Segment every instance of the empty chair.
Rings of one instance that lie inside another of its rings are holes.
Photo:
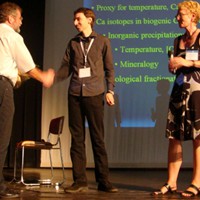
[[[62,152],[60,136],[62,133],[64,121],[64,116],[60,116],[62,117],[55,118],[50,121],[47,139],[46,141],[44,140],[38,141],[30,140],[20,141],[20,142],[16,144],[15,154],[14,167],[14,178],[13,180],[17,181],[16,179],[17,163],[18,151],[21,150],[21,169],[20,182],[25,185],[30,186],[45,184],[53,184],[60,185],[65,181],[64,166]],[[49,152],[49,158],[51,170],[51,177],[47,179],[39,180],[38,179],[36,183],[31,183],[25,182],[24,177],[24,163],[25,149],[29,149],[48,150]],[[53,183],[54,175],[52,157],[51,153],[54,149],[55,150],[59,151],[60,155],[60,159],[62,167],[63,179],[57,183]]]

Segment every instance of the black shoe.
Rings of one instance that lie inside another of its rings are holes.
[[[19,194],[18,194],[12,190],[11,190],[7,188],[5,190],[1,191],[0,192],[0,198],[18,198],[19,196]]]
[[[64,189],[64,190],[66,193],[70,193],[83,192],[88,190],[88,188],[87,184],[78,183],[74,183],[69,187]]]
[[[118,192],[118,189],[115,187],[109,182],[105,184],[99,183],[98,188],[99,191],[109,192],[112,193]]]

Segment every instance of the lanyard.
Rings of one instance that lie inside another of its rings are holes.
[[[92,38],[87,49],[85,51],[84,48],[83,43],[84,42],[80,41],[81,48],[84,55],[84,67],[86,67],[87,60],[87,56],[92,45],[94,41],[94,38]]]

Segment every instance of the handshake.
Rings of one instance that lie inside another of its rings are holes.
[[[43,78],[42,82],[44,87],[48,88],[51,87],[54,81],[55,71],[53,69],[49,69],[46,71],[41,72],[43,73]]]
[[[28,72],[24,74],[20,74],[22,73],[18,72],[18,78],[17,82],[15,86],[15,88],[18,88],[22,83],[30,78],[36,79],[38,81],[42,83],[44,87],[49,88],[51,87],[54,82],[55,72],[53,69],[49,69],[45,71],[40,70],[37,66]]]

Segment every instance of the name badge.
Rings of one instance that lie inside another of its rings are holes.
[[[91,68],[87,67],[89,68],[83,68],[79,69],[79,78],[81,78],[90,77],[91,75]]]
[[[199,55],[199,51],[197,50],[186,50],[186,55],[185,59],[188,60],[198,60]]]

